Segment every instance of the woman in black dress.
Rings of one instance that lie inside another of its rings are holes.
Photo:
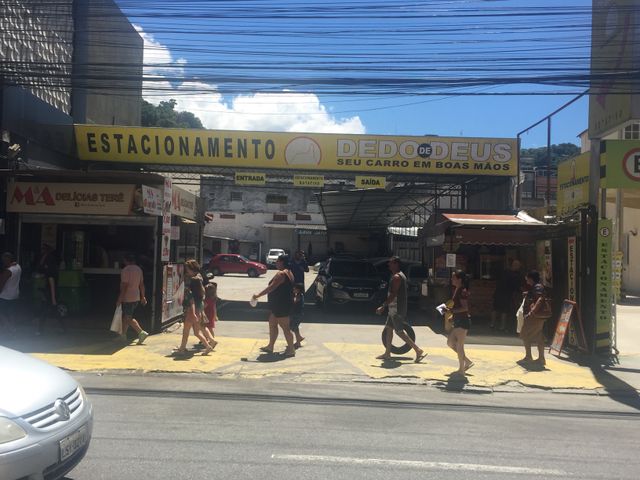
[[[281,255],[276,262],[276,267],[278,271],[263,291],[252,296],[256,299],[266,294],[268,295],[268,303],[270,311],[269,320],[269,344],[259,349],[267,353],[273,353],[274,346],[278,335],[278,326],[282,328],[287,344],[287,348],[283,354],[288,357],[295,357],[295,350],[293,340],[293,336],[290,330],[289,316],[292,308],[292,296],[293,276],[288,268],[289,264],[289,259],[288,255]]]

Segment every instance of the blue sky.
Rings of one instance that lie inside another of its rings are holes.
[[[448,0],[425,2],[344,0],[310,1],[278,0],[243,0],[224,2],[117,0],[145,40],[145,74],[155,76],[155,82],[146,83],[145,98],[155,103],[163,99],[177,98],[179,108],[188,110],[200,117],[208,128],[225,129],[369,133],[367,134],[511,137],[553,111],[585,89],[579,82],[569,86],[529,84],[525,79],[545,75],[581,73],[588,67],[591,0],[501,0]],[[552,119],[552,143],[574,142],[587,125],[588,102],[586,96]],[[523,148],[546,145],[546,125],[542,125],[523,136]],[[480,78],[481,84],[456,86],[445,79],[464,80]],[[458,95],[462,93],[539,93],[535,95]],[[436,83],[433,87],[422,85],[424,81]]]

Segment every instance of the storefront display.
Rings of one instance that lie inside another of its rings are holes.
[[[515,276],[510,271],[515,260],[520,264],[517,274],[523,278],[526,271],[536,267],[535,245],[537,239],[544,236],[547,225],[532,218],[521,211],[518,215],[490,214],[475,214],[474,213],[444,213],[434,216],[432,224],[427,226],[425,240],[429,261],[434,267],[429,294],[436,305],[450,298],[450,278],[453,270],[463,270],[470,276],[472,293],[470,307],[475,322],[482,322],[492,316],[495,305],[495,295],[506,275]],[[428,240],[444,234],[442,245],[430,246]],[[543,247],[542,254],[551,269],[551,258],[546,256]],[[455,256],[455,269],[450,261],[447,265],[447,256],[451,259]],[[513,291],[518,290],[523,285],[517,285],[505,290]]]
[[[59,268],[58,281],[59,296],[69,310],[71,325],[108,329],[120,287],[120,274],[125,254],[133,253],[143,271],[148,303],[136,311],[136,317],[148,331],[159,331],[166,322],[173,321],[182,314],[182,263],[188,258],[201,258],[201,226],[197,219],[198,201],[195,195],[174,185],[171,179],[152,174],[109,173],[109,182],[101,183],[101,176],[83,175],[84,183],[57,182],[44,176],[32,176],[35,181],[11,183],[7,193],[7,211],[16,218],[18,244],[15,248],[25,272],[23,276],[26,290],[33,290],[33,271],[40,254],[42,244],[46,243],[54,249]],[[138,182],[128,183],[129,178]]]
[[[163,266],[163,297],[162,320],[163,324],[179,316],[183,313],[182,305],[184,297],[184,268],[183,264],[171,264]]]

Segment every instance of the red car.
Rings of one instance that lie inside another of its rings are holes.
[[[263,264],[252,261],[241,255],[235,254],[217,254],[209,261],[208,270],[215,276],[222,275],[228,273],[235,273],[246,274],[250,277],[257,277],[266,273],[268,268]]]

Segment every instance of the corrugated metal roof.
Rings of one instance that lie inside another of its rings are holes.
[[[471,226],[475,225],[480,226],[488,226],[492,225],[497,226],[538,226],[546,224],[530,216],[525,211],[521,211],[516,215],[492,214],[447,213],[441,214],[448,220],[457,224]]]

